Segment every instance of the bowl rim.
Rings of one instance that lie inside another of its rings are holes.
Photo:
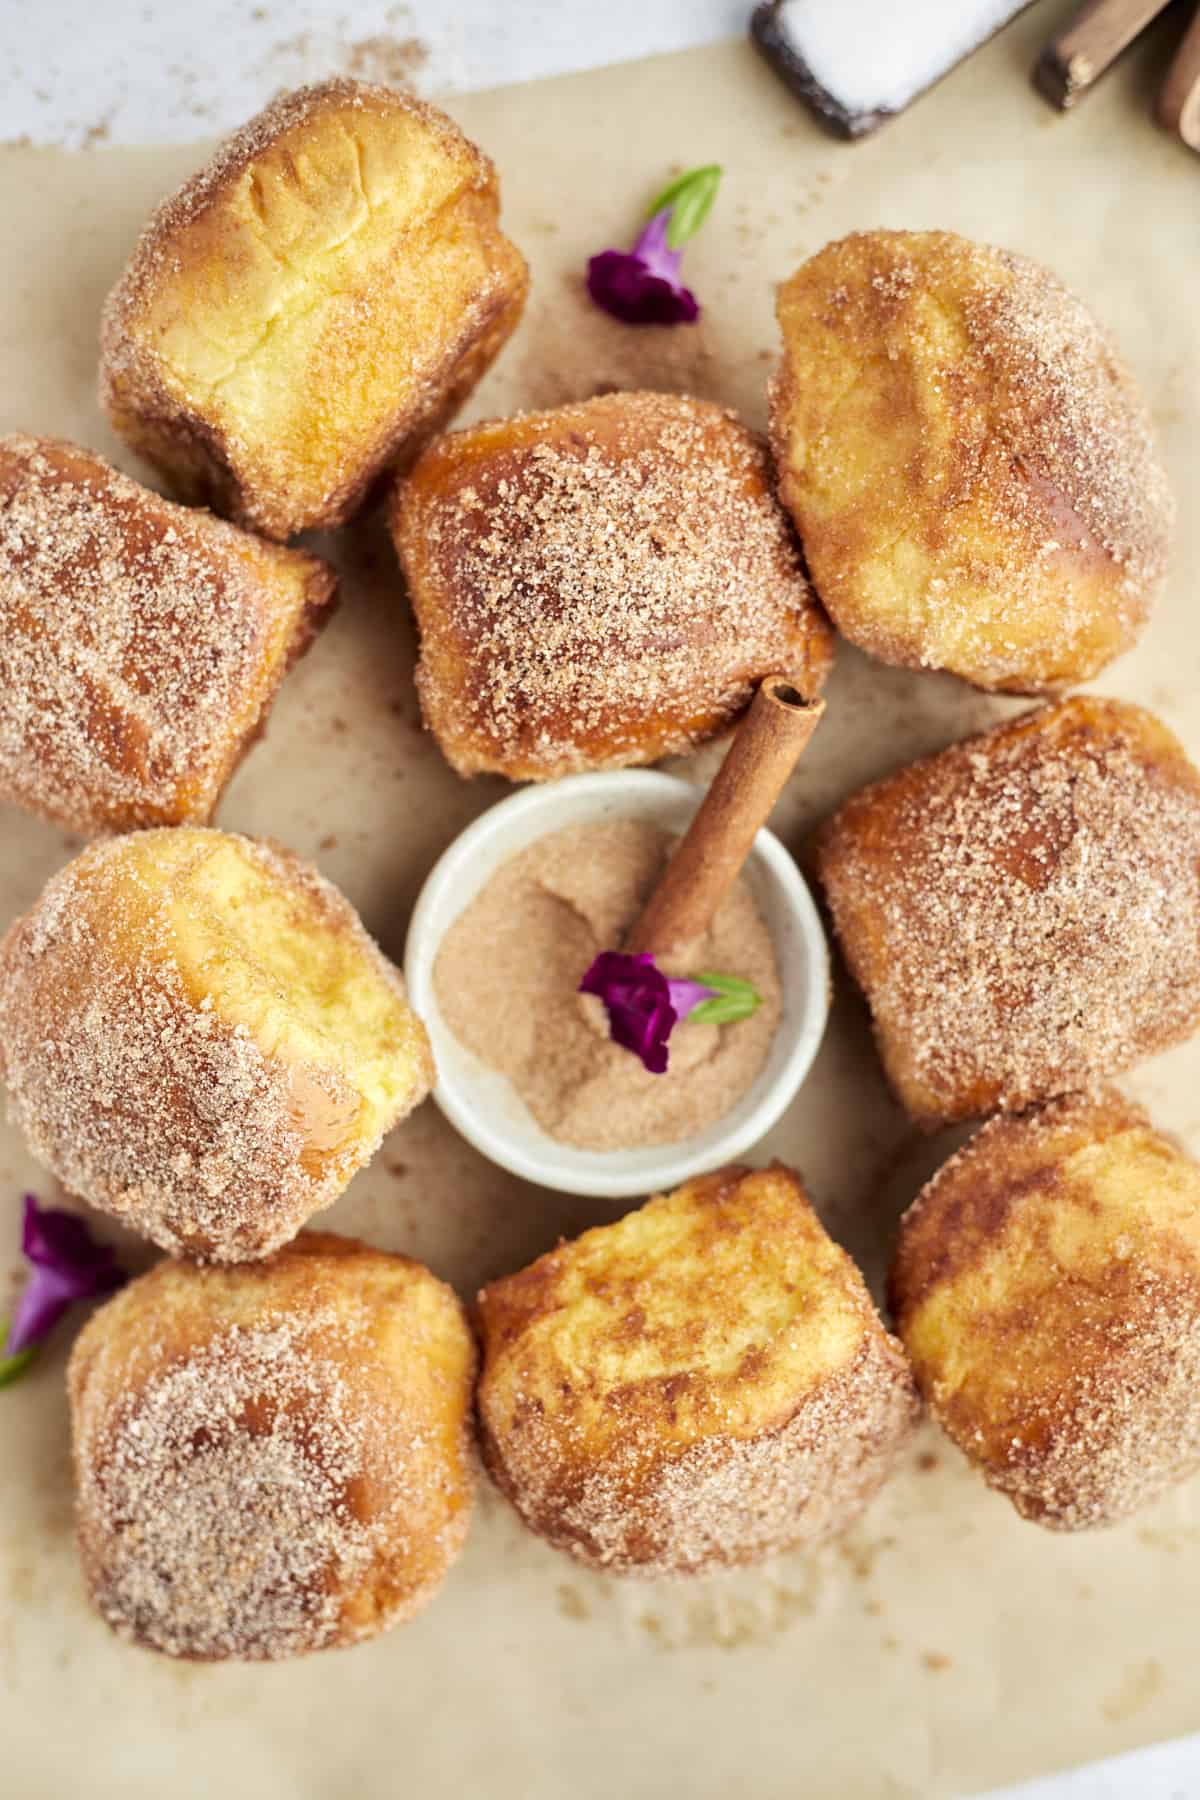
[[[666,1190],[737,1159],[765,1136],[796,1096],[820,1047],[828,1018],[831,980],[829,946],[816,902],[794,858],[778,837],[764,827],[756,836],[750,855],[761,863],[791,908],[808,966],[807,997],[785,1059],[750,1111],[729,1110],[730,1127],[721,1133],[719,1120],[702,1135],[661,1146],[649,1146],[635,1154],[652,1160],[654,1174],[618,1166],[631,1151],[583,1151],[564,1144],[547,1154],[531,1148],[527,1139],[503,1132],[469,1102],[467,1084],[450,1073],[433,1042],[438,1071],[432,1098],[454,1129],[487,1159],[523,1179],[560,1192],[617,1199]],[[449,904],[461,889],[461,868],[508,830],[541,811],[580,799],[618,799],[638,790],[698,806],[706,789],[663,771],[637,769],[581,774],[521,789],[488,807],[450,842],[429,871],[412,911],[404,951],[404,974],[411,1006],[431,1033],[444,1030],[433,989],[433,969],[443,935],[473,897],[456,906]],[[569,828],[561,819],[546,832]]]

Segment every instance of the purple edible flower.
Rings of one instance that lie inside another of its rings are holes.
[[[649,1073],[664,1073],[668,1065],[667,1041],[678,1016],[671,1002],[668,982],[649,954],[628,955],[618,952],[600,952],[584,975],[578,991],[599,996],[607,1011],[611,1038],[638,1056]]]
[[[682,247],[699,228],[712,205],[721,172],[714,164],[686,172],[658,195],[631,250],[607,249],[589,259],[587,274],[588,293],[596,305],[624,323],[668,325],[693,322],[699,315],[699,304],[693,292],[680,279]]]
[[[33,1347],[46,1337],[72,1302],[112,1292],[127,1279],[110,1247],[97,1243],[84,1219],[63,1209],[41,1208],[32,1193],[24,1197],[22,1251],[32,1270],[16,1309],[4,1348],[4,1357],[13,1357]]]
[[[668,1066],[668,1040],[675,1025],[706,1000],[713,997],[714,990],[687,979],[669,979],[657,968],[652,954],[599,953],[585,974],[577,991],[598,996],[607,1010],[611,1039],[638,1056],[649,1073],[664,1073]]]
[[[668,325],[693,322],[699,316],[699,304],[693,292],[678,279],[683,252],[667,247],[667,230],[671,210],[663,209],[646,224],[629,252],[609,248],[592,257],[587,264],[587,286],[590,297],[601,308],[624,323]]]

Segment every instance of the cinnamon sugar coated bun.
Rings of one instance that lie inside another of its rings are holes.
[[[1145,407],[1123,359],[1085,307],[1050,272],[1022,256],[945,233],[876,230],[852,235],[826,247],[784,283],[777,298],[784,359],[773,387],[771,434],[780,469],[782,496],[798,526],[813,583],[841,632],[887,663],[951,671],[983,688],[1040,694],[1088,679],[1135,642],[1165,568],[1174,508]]]
[[[446,422],[489,366],[520,317],[528,282],[525,261],[498,228],[499,187],[492,163],[437,109],[381,85],[335,79],[281,96],[227,141],[213,160],[153,215],[105,307],[102,332],[102,399],[117,430],[188,499],[202,499],[272,537],[341,524],[357,509],[374,477]]]
[[[1200,1464],[1200,1168],[1151,1126],[1144,1112],[1111,1090],[1061,1100],[1018,1118],[993,1118],[928,1184],[903,1221],[891,1284],[898,1326],[930,1408],[956,1444],[1023,1516],[1060,1530],[1112,1524],[1145,1505]]]
[[[729,725],[745,707],[759,678],[781,669],[809,696],[822,685],[832,658],[832,634],[807,585],[794,535],[774,497],[770,460],[761,441],[723,408],[683,396],[632,391],[473,427],[433,442],[395,493],[390,521],[422,637],[417,682],[426,722],[458,773],[496,772],[517,780],[543,780],[581,771],[648,763],[696,745]]]
[[[795,1174],[776,1164],[758,1173],[732,1166],[691,1182],[609,1226],[593,1229],[481,1292],[478,1311],[485,1358],[477,1398],[486,1465],[527,1524],[553,1545],[600,1569],[648,1575],[703,1573],[825,1538],[847,1528],[882,1483],[914,1422],[918,1402],[899,1344],[885,1331],[853,1262],[826,1236]]]
[[[180,828],[135,834],[93,845],[51,880],[32,910],[12,926],[0,947],[0,1069],[9,1088],[10,1110],[33,1151],[69,1190],[116,1216],[167,1250],[220,1261],[262,1257],[290,1239],[311,1214],[335,1200],[384,1137],[428,1092],[435,1076],[427,1034],[406,1003],[401,977],[369,938],[349,903],[313,868],[272,844],[209,830]]]
[[[66,442],[15,435],[0,440],[0,797],[84,833],[206,821],[241,757],[263,726],[286,671],[327,618],[337,587],[333,571],[315,557],[271,545],[203,512],[172,504],[135,483],[92,452]]]
[[[1016,718],[902,770],[851,797],[818,838],[818,869],[846,961],[869,1003],[885,1071],[906,1109],[924,1127],[1022,1107],[1116,1073],[1190,1036],[1200,1025],[1200,776],[1171,732],[1148,711],[1115,700],[1079,697]]]
[[[80,1332],[69,1367],[79,1546],[87,1588],[96,1610],[121,1637],[172,1656],[200,1660],[274,1660],[361,1642],[411,1617],[436,1591],[467,1536],[474,1480],[468,1431],[475,1346],[454,1293],[417,1263],[329,1234],[305,1234],[266,1263],[224,1271],[166,1260],[109,1301]]]

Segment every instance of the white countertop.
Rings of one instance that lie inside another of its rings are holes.
[[[412,0],[408,5],[381,0],[267,0],[44,0],[33,6],[0,0],[3,18],[0,52],[3,139],[77,147],[90,142],[153,143],[212,136],[239,123],[278,89],[337,70],[376,79],[408,79],[420,92],[435,93],[494,86],[689,47],[743,32],[751,0],[463,0]],[[1200,1735],[1006,1791],[1011,1800],[1189,1800],[1200,1793]]]
[[[179,141],[214,135],[238,124],[280,89],[336,71],[380,79],[408,78],[419,91],[433,94],[501,85],[697,45],[742,32],[749,0],[456,0],[413,0],[409,5],[387,0],[236,0],[43,0],[35,6],[0,0],[0,79],[4,88],[0,138],[76,146],[100,139],[129,144]]]

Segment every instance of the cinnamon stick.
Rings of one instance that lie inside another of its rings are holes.
[[[1200,10],[1198,10],[1177,51],[1158,99],[1157,114],[1160,123],[1169,130],[1175,132],[1191,149],[1200,150]]]
[[[1046,98],[1061,110],[1069,109],[1090,90],[1156,15],[1163,11],[1168,0],[1089,0],[1064,32],[1045,48],[1034,69],[1034,83]]]
[[[689,828],[675,850],[655,890],[627,937],[625,950],[666,956],[702,936],[748,857],[757,831],[764,825],[782,789],[824,714],[825,701],[805,699],[784,674],[764,678],[723,762]]]

